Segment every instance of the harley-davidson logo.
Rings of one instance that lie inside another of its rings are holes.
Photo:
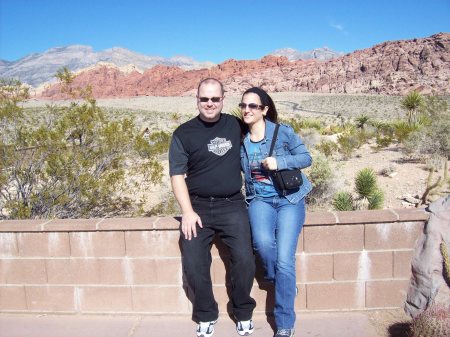
[[[228,152],[232,147],[232,145],[231,141],[227,140],[224,138],[220,138],[216,137],[215,139],[211,140],[210,144],[208,144],[208,151],[212,152],[218,156],[222,156]]]

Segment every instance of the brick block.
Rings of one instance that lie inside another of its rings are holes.
[[[364,243],[364,225],[336,225],[334,226],[307,226],[303,229],[304,237],[304,249],[306,253],[317,252],[323,253],[323,252],[346,251],[357,251],[362,250]]]
[[[35,231],[39,232],[42,230],[42,226],[50,220],[44,219],[37,219],[33,220],[6,220],[2,221],[0,228],[0,232],[35,232]]]
[[[126,247],[126,254],[130,257],[149,257],[153,258],[158,257],[177,257],[181,256],[179,241],[179,231],[129,231],[125,233]]]
[[[394,307],[396,308],[403,307],[406,297],[407,289],[409,284],[409,280],[388,280],[386,281],[373,281],[367,282],[366,287],[367,298],[366,307],[369,308],[379,308]]]
[[[4,311],[13,310],[27,311],[27,306],[25,290],[25,286],[0,286],[0,312]]]
[[[298,294],[295,301],[295,310],[298,311],[302,310],[306,310],[307,307],[306,302],[306,285],[298,284],[297,282]]]
[[[339,310],[360,309],[364,308],[365,300],[365,282],[350,282],[346,283],[342,282],[343,283],[331,283],[309,284],[306,285],[307,302],[307,310]]]
[[[133,309],[135,312],[158,313],[165,313],[190,314],[191,310],[189,306],[189,302],[184,291],[181,286],[169,287],[132,287],[133,305]]]
[[[90,219],[53,219],[42,225],[43,230],[51,232],[78,232],[95,231],[97,223],[101,222],[103,220],[95,217]]]
[[[97,229],[102,230],[128,230],[126,231],[133,230],[153,230],[153,223],[156,218],[106,218],[97,224]]]
[[[69,259],[48,259],[46,262],[48,282],[50,284],[97,284],[101,283],[101,273],[100,264],[98,259],[71,258]]]
[[[228,257],[224,257],[223,259],[220,257],[215,257],[212,259],[211,272],[211,276],[213,284],[225,284],[228,280],[226,279],[227,275],[227,269],[229,270],[230,263],[230,259]]]
[[[393,263],[392,252],[371,252],[363,251],[359,253],[340,253],[334,254],[334,279],[339,281],[348,280],[365,280],[383,278],[392,278]]]
[[[127,286],[126,287],[112,286],[93,287],[89,286],[78,287],[79,305],[81,311],[86,312],[128,312],[132,311],[133,306],[132,303],[132,295],[131,288]],[[159,304],[161,302],[155,302]]]
[[[395,222],[398,218],[396,214],[387,209],[382,210],[361,210],[356,212],[354,211],[342,211],[334,212],[338,218],[338,223],[345,224],[363,224],[385,222]]]
[[[369,250],[398,249],[406,248],[410,249],[414,248],[416,242],[423,229],[423,222],[406,222],[404,223],[386,223],[370,224],[366,225],[365,236],[365,248]]]
[[[256,307],[254,312],[260,313],[273,312],[274,306],[274,288],[272,284],[269,283],[265,283],[260,285],[254,285],[251,292],[251,296],[256,302]]]
[[[227,287],[224,285],[217,285],[213,287],[213,291],[215,299],[218,304],[219,313],[220,312],[227,312],[227,308],[228,304],[230,301],[228,294]]]
[[[69,234],[71,249],[71,256],[80,257],[110,257],[125,256],[125,247],[124,232],[75,232]]]
[[[323,255],[305,254],[303,253],[296,256],[296,268],[297,278],[300,282],[304,283],[308,282],[325,281],[331,281],[333,277],[333,254],[327,254]]]
[[[155,259],[146,258],[144,259],[129,259],[131,273],[131,277],[129,278],[130,284],[141,285],[156,285],[157,281],[156,264]]]
[[[337,219],[338,219],[333,212],[322,211],[319,211],[315,212],[308,212],[306,213],[305,222],[304,226],[319,225],[334,225],[337,223]]]
[[[303,227],[298,239],[298,242],[296,252],[299,253],[303,252],[304,250],[304,227]]]
[[[412,266],[411,264],[414,251],[412,250],[408,251],[394,251],[394,278],[410,278],[412,273]]]
[[[18,247],[15,233],[0,233],[0,257],[13,257],[18,255]]]
[[[29,310],[34,311],[59,312],[63,311],[66,312],[75,312],[74,291],[74,287],[70,286],[49,286],[45,285],[43,286],[26,286],[27,304]]]
[[[153,225],[154,229],[167,230],[174,230],[178,231],[180,227],[181,219],[182,218],[176,217],[160,217],[156,218],[150,218],[154,220]]]
[[[17,237],[19,252],[19,256],[30,257],[55,257],[70,256],[70,246],[68,233],[64,232],[58,233],[53,232],[51,233],[18,233]]]
[[[131,273],[131,284],[144,285],[171,285],[176,284],[180,285],[182,282],[182,272],[181,259],[179,258],[169,259],[130,259]]]
[[[131,266],[128,259],[99,259],[98,262],[100,269],[100,284],[112,284],[125,285],[132,281],[131,274],[132,276],[132,271]]]
[[[37,259],[0,259],[0,283],[5,284],[39,284],[47,282],[46,268],[45,264],[45,260]]]
[[[170,285],[175,284],[180,285],[182,282],[182,269],[181,258],[170,258],[168,259],[156,259],[155,262],[156,267],[155,269],[157,277],[156,278],[157,283],[161,285]]]

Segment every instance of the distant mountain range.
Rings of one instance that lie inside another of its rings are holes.
[[[450,33],[440,33],[425,38],[384,42],[375,46],[323,61],[319,61],[319,57],[306,60],[289,61],[288,57],[293,58],[295,53],[290,50],[279,52],[289,56],[266,56],[259,60],[228,60],[220,64],[207,68],[186,70],[176,66],[158,65],[148,69],[142,73],[132,69],[124,70],[110,64],[98,64],[79,73],[73,83],[73,87],[82,87],[91,86],[95,98],[109,98],[139,96],[171,96],[194,95],[199,81],[207,77],[215,77],[222,81],[227,93],[240,93],[252,86],[260,86],[271,92],[283,92],[292,91],[328,93],[362,93],[392,95],[403,95],[413,90],[426,94],[433,93],[444,95],[450,95]],[[46,86],[43,91],[35,91],[35,97],[55,99],[69,98],[62,93],[59,84]]]
[[[17,61],[11,62],[0,60],[0,77],[18,79],[22,82],[30,85],[36,87],[44,83],[54,81],[54,76],[59,69],[64,66],[74,72],[93,67],[99,63],[115,65],[123,70],[127,67],[128,71],[134,70],[142,72],[157,65],[174,66],[187,70],[206,68],[210,68],[216,64],[209,62],[199,62],[191,58],[184,56],[178,56],[170,58],[165,58],[157,56],[149,56],[137,53],[124,48],[115,47],[98,52],[94,52],[92,47],[81,45],[73,45],[65,47],[58,47],[50,49],[42,53],[35,53],[26,56]],[[273,52],[272,54],[278,56],[285,56],[292,61],[303,59],[310,59],[327,60],[336,57],[341,56],[343,53],[333,51],[325,47],[308,52],[301,52],[291,48],[281,49]]]

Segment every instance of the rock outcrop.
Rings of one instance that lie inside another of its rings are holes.
[[[405,94],[414,89],[424,93],[450,94],[450,33],[440,33],[427,38],[387,42],[363,50],[359,50],[341,57],[324,62],[313,60],[291,62],[284,56],[267,56],[259,60],[230,60],[209,69],[189,70],[168,66],[158,66],[150,69],[141,74],[124,74],[117,70],[111,70],[106,67],[102,67],[79,74],[74,82],[75,86],[91,85],[95,98],[110,98],[142,95],[163,96],[194,95],[198,82],[205,77],[215,77],[223,81],[227,91],[233,93],[240,93],[251,86],[260,86],[271,92],[288,91],[331,93],[367,93],[393,95]],[[56,84],[42,91],[42,97],[55,99],[64,98]]]
[[[419,239],[412,261],[412,274],[405,304],[405,310],[411,317],[415,317],[425,310],[432,302],[450,304],[450,289],[444,277],[444,268],[443,257],[439,246],[443,243],[446,247],[450,247],[450,195],[437,200],[429,205],[428,210],[432,213],[422,235]]]

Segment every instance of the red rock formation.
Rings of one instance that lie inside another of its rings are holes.
[[[178,96],[192,93],[201,79],[208,77],[214,77],[223,81],[228,92],[240,93],[252,85],[261,86],[271,92],[278,91],[293,91],[335,93],[377,93],[391,95],[404,94],[414,89],[427,93],[450,94],[450,33],[440,33],[427,38],[420,39],[386,42],[363,50],[359,50],[336,59],[323,62],[313,60],[291,62],[285,57],[267,56],[259,60],[245,60],[241,61],[230,59],[210,69],[184,71],[178,67],[156,66],[142,73],[134,72],[127,75],[114,68],[103,66],[79,74],[73,84],[76,88],[88,85],[92,86],[94,98],[102,98],[123,97],[145,95],[154,96]],[[65,98],[57,84],[42,92],[42,97],[56,99]]]

